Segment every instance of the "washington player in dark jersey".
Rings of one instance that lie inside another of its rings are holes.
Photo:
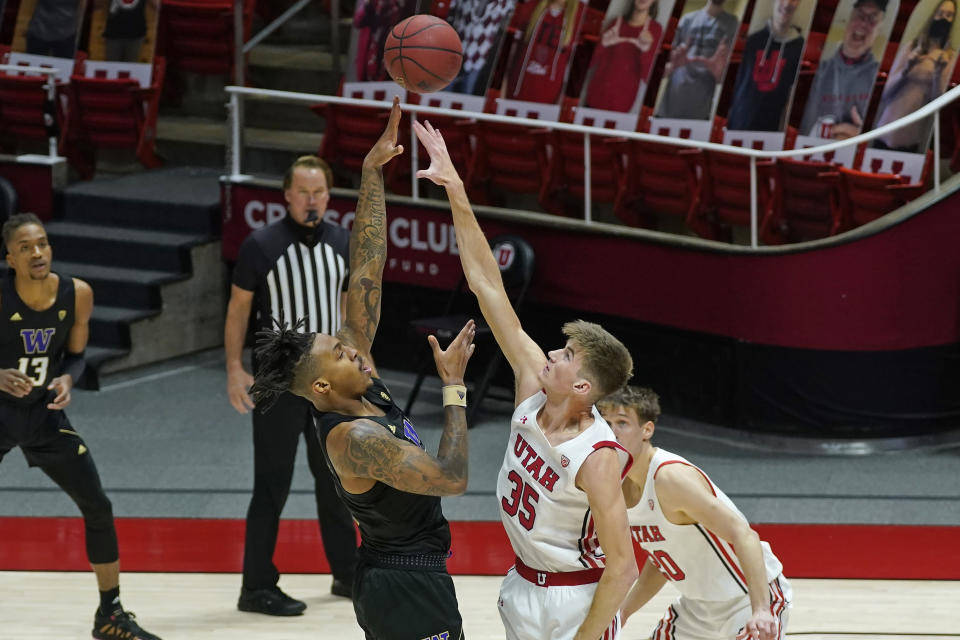
[[[396,141],[401,112],[396,99],[385,131],[364,160],[355,221],[350,240],[350,273],[344,322],[336,335],[305,333],[283,326],[277,331],[263,331],[255,352],[261,365],[250,393],[256,402],[265,404],[286,390],[310,400],[314,408],[314,418],[324,455],[335,477],[338,491],[359,525],[361,538],[353,590],[354,608],[359,624],[369,640],[420,640],[424,638],[460,639],[463,635],[454,586],[445,566],[450,546],[450,530],[440,508],[440,496],[462,494],[467,482],[466,394],[462,375],[473,351],[474,323],[470,320],[444,351],[432,335],[429,340],[444,388],[445,424],[436,458],[426,452],[411,421],[399,409],[377,373],[370,354],[380,315],[382,277],[386,256],[386,222],[382,166],[404,150]]]
[[[13,447],[20,447],[30,467],[40,467],[80,508],[85,524],[86,551],[100,589],[100,605],[95,614],[93,637],[129,640],[160,640],[157,636],[143,630],[120,604],[118,545],[110,501],[105,494],[90,451],[62,411],[70,402],[72,387],[84,370],[83,353],[87,343],[93,302],[91,286],[82,280],[61,276],[51,271],[52,252],[44,227],[34,214],[14,214],[3,224],[2,233],[9,272],[0,277],[0,461]]]

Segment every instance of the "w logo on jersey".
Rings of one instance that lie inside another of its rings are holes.
[[[23,340],[25,353],[30,354],[45,353],[48,349],[50,345],[52,337],[55,334],[56,328],[44,328],[42,329],[24,329],[20,331],[21,336]]]

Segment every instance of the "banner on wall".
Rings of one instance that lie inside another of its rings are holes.
[[[873,128],[878,128],[914,112],[942,94],[946,89],[956,62],[956,45],[960,38],[960,30],[956,21],[957,3],[953,0],[922,0],[915,7],[908,21],[882,94]],[[862,168],[875,173],[898,173],[917,183],[921,178],[933,128],[933,116],[877,137],[865,153]]]
[[[837,7],[805,106],[796,144],[797,148],[816,146],[832,141],[850,138],[861,132],[877,74],[899,7],[899,0],[842,0]],[[815,154],[810,159],[832,161],[851,168],[857,151],[853,146],[830,153],[828,158]]]
[[[783,148],[790,103],[794,91],[817,0],[760,0],[754,10],[734,86],[723,142],[757,149],[778,150]]]
[[[709,140],[714,115],[747,0],[688,0],[684,6],[682,16],[679,20],[661,85],[651,126],[651,133],[700,140]]]
[[[591,59],[579,106],[576,111],[575,123],[635,131],[651,73],[661,47],[666,23],[673,11],[675,0],[612,0],[607,10],[599,39]]]

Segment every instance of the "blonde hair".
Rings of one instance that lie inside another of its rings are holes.
[[[566,0],[564,10],[564,18],[563,27],[561,33],[561,48],[568,47],[573,39],[575,23],[580,5],[580,0]],[[552,2],[552,0],[541,0],[533,11],[524,34],[524,42],[528,42],[531,38],[534,30],[542,16]]]
[[[596,403],[601,410],[617,407],[632,408],[636,413],[641,425],[647,422],[656,422],[661,412],[658,395],[651,388],[632,386],[627,385],[621,388]]]
[[[284,192],[290,188],[295,170],[299,168],[314,169],[318,169],[322,172],[326,179],[327,189],[332,189],[334,185],[333,180],[333,174],[329,164],[320,158],[314,155],[305,155],[297,158],[289,168],[284,176],[283,185]]]
[[[595,398],[602,397],[623,386],[631,377],[633,364],[631,355],[624,345],[615,337],[597,324],[581,320],[563,324],[562,333],[576,345],[575,353],[580,354],[582,369],[581,374],[595,385]]]

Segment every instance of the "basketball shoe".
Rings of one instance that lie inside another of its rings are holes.
[[[99,607],[95,614],[94,627],[92,633],[93,638],[108,640],[161,640],[159,637],[144,630],[137,624],[133,613],[119,608],[109,615],[100,614]]]

